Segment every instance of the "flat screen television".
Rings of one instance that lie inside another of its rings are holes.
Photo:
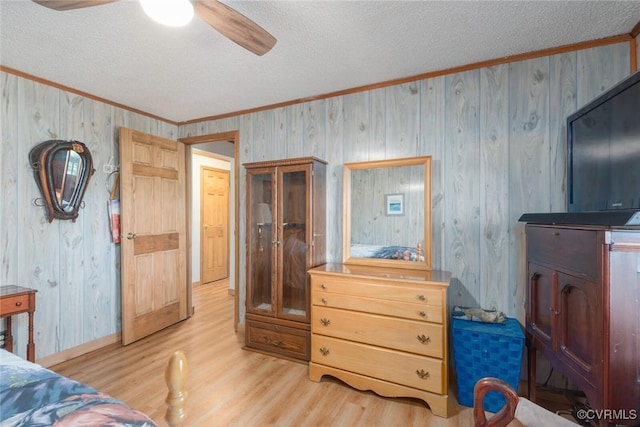
[[[571,115],[567,119],[567,185],[568,212],[608,212],[624,210],[640,210],[640,72],[636,72]]]

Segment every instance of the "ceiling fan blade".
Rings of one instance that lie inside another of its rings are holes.
[[[261,56],[268,52],[276,43],[276,39],[259,25],[235,10],[217,1],[203,0],[196,0],[194,4],[195,13],[204,21],[227,38],[259,56]]]
[[[40,5],[54,10],[61,11],[70,10],[88,7],[97,6],[114,2],[119,0],[31,0]]]

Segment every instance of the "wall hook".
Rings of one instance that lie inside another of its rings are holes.
[[[119,171],[119,165],[115,165],[114,162],[114,158],[112,155],[109,160],[106,164],[103,165],[103,169],[104,173],[109,174],[111,174]]]

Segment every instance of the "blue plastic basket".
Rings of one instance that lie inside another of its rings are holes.
[[[507,318],[505,324],[494,324],[456,319],[452,319],[452,329],[454,356],[458,391],[458,400],[461,405],[473,407],[473,392],[476,382],[480,379],[486,377],[495,377],[507,382],[517,393],[520,376],[524,339],[522,328],[516,319]],[[483,404],[486,411],[497,412],[505,405],[505,400],[502,394],[493,391],[486,394]]]

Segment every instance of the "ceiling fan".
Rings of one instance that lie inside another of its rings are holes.
[[[276,43],[276,39],[269,33],[257,24],[234,9],[216,0],[192,0],[193,6],[196,15],[227,38],[255,54],[261,56],[268,52]],[[115,2],[119,0],[33,0],[35,3],[57,11],[63,11],[100,5]]]

